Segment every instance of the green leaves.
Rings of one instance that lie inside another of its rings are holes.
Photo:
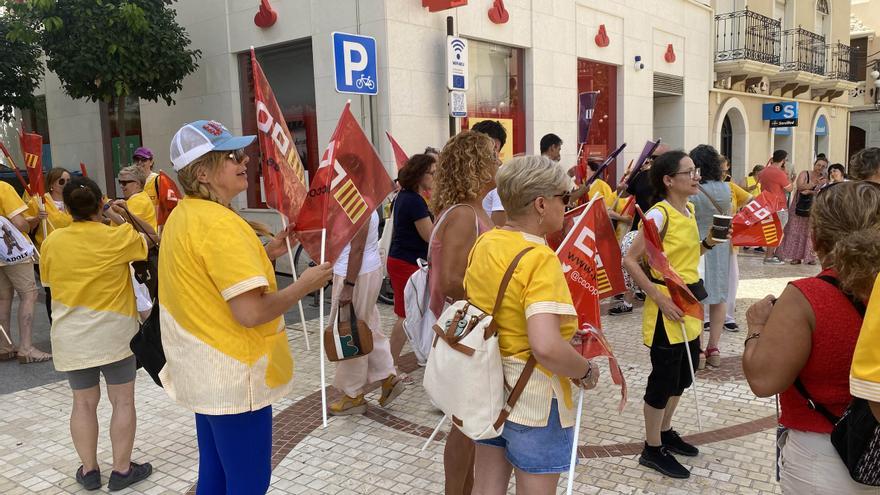
[[[37,42],[39,36],[33,24],[21,16],[22,8],[13,9],[4,4],[0,4],[7,8],[6,14],[0,16],[0,121],[8,122],[15,118],[14,108],[33,109],[35,102],[34,92],[38,87],[43,75],[43,66],[40,60],[40,48]]]

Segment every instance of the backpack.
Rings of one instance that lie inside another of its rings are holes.
[[[515,385],[505,401],[506,386],[498,341],[497,328],[493,316],[499,309],[510,280],[520,260],[533,248],[529,247],[521,251],[511,262],[499,286],[494,307],[490,314],[464,300],[457,301],[444,310],[434,327],[435,337],[424,375],[423,385],[431,400],[452,422],[460,431],[473,440],[482,440],[498,437],[502,433],[505,422],[526,385],[536,365],[534,356],[530,357]]]
[[[824,406],[814,401],[799,377],[794,382],[795,387],[806,400],[810,409],[819,413],[832,424],[831,442],[844,463],[852,479],[859,483],[872,486],[880,486],[880,424],[874,416],[867,400],[854,397],[840,418],[836,416]],[[865,305],[848,294],[844,293],[863,318],[866,311]],[[840,289],[839,282],[835,277],[821,274],[818,278]]]
[[[404,289],[404,303],[406,317],[404,321],[404,330],[420,366],[424,366],[427,362],[431,350],[434,333],[433,327],[437,319],[430,309],[430,289],[429,280],[431,243],[438,228],[451,210],[464,205],[458,204],[450,207],[438,218],[429,240],[428,255],[429,260],[417,260],[419,268],[408,279]],[[479,236],[479,225],[475,211],[475,229]]]

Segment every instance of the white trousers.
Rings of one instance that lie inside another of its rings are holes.
[[[735,313],[736,305],[736,297],[739,278],[739,274],[737,254],[738,249],[731,249],[729,267],[727,309],[727,313],[725,323],[731,323],[736,321]]]
[[[789,429],[783,435],[779,441],[781,449],[780,462],[781,487],[784,495],[795,495],[880,494],[880,487],[872,487],[855,482],[849,475],[845,465],[830,441],[830,435]]]
[[[390,342],[382,331],[380,314],[377,305],[377,301],[383,278],[382,269],[377,270],[359,275],[353,290],[352,302],[357,317],[371,328],[373,340],[373,350],[366,356],[337,362],[333,386],[350,397],[358,396],[363,392],[366,385],[382,380],[396,373],[390,349]],[[344,286],[344,276],[334,275],[332,289],[332,300],[329,322],[333,322],[337,315],[339,294]]]

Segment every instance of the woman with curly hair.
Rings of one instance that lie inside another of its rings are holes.
[[[449,140],[442,150],[436,169],[432,193],[432,208],[438,219],[433,231],[429,249],[429,260],[432,277],[429,278],[430,298],[430,310],[439,317],[448,299],[459,300],[465,297],[463,282],[469,254],[478,236],[492,228],[493,222],[482,207],[482,200],[495,186],[495,176],[499,163],[492,139],[487,135],[473,131],[463,131]],[[453,427],[447,439],[444,454],[447,494],[470,494],[473,484],[474,443],[457,429]]]
[[[869,332],[870,324],[863,325],[863,304],[869,299],[874,281],[880,270],[880,185],[868,182],[843,182],[829,186],[816,194],[809,218],[813,244],[823,269],[818,276],[797,280],[788,285],[778,299],[770,295],[752,305],[747,312],[748,333],[742,358],[743,370],[753,392],[761,398],[778,394],[781,408],[780,423],[787,429],[779,439],[782,493],[877,493],[877,488],[857,483],[850,478],[847,468],[831,443],[832,421],[811,406],[816,403],[839,417],[851,401],[850,371],[857,372],[858,359],[854,359],[857,341]]]

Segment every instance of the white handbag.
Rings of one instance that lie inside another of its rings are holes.
[[[497,313],[509,282],[518,263],[531,248],[526,248],[514,258],[503,277],[492,313],[487,313],[465,300],[457,301],[444,310],[434,327],[435,336],[424,375],[423,385],[433,403],[470,439],[480,440],[498,437],[503,430],[504,423],[525,387],[536,363],[534,356],[530,357],[510,394],[506,397],[505,383],[496,327],[492,315]]]

